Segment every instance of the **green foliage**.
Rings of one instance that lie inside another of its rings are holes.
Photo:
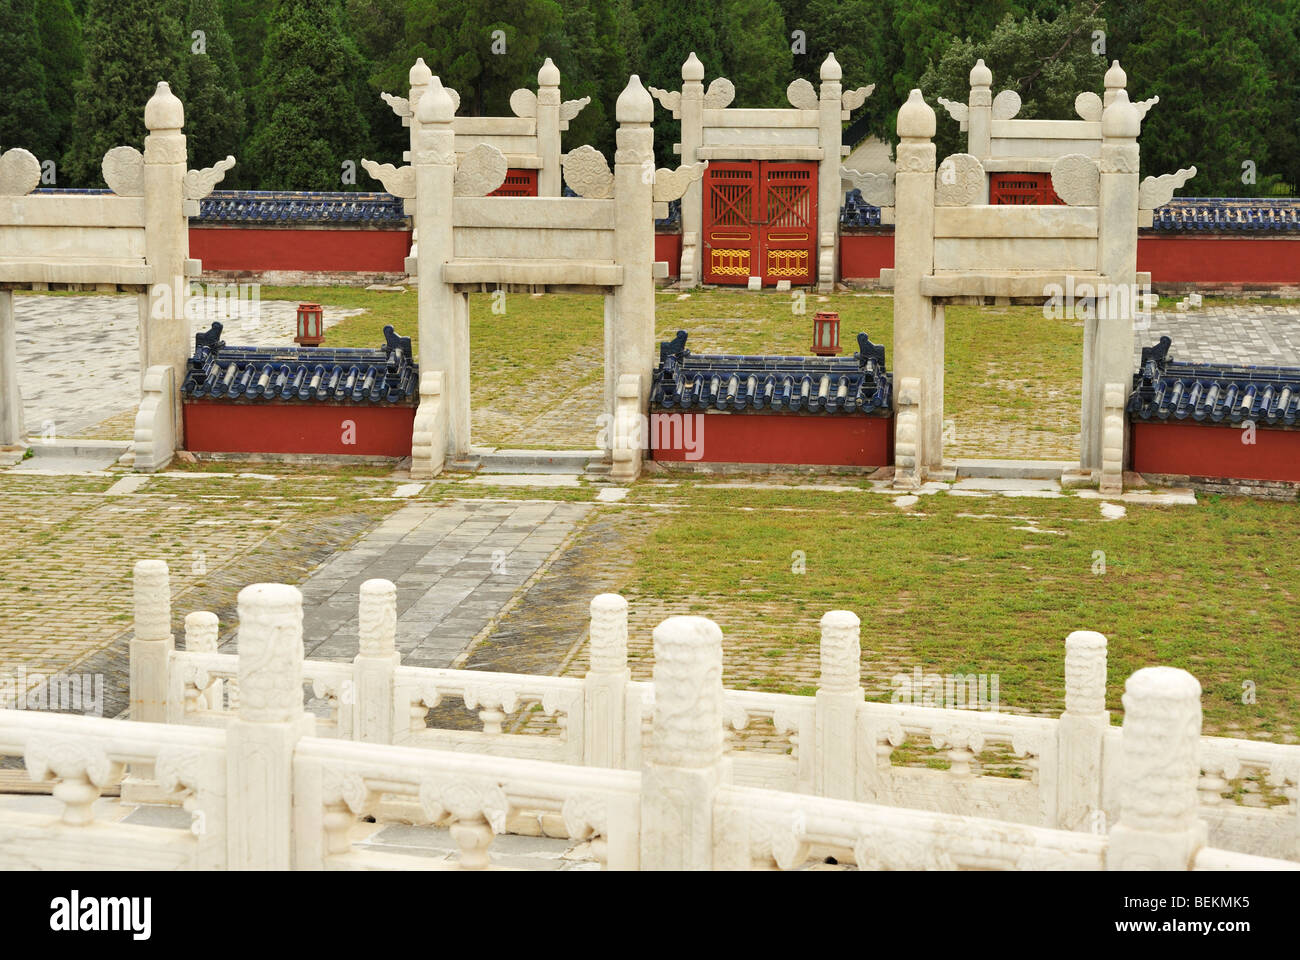
[[[1275,115],[1271,100],[1277,88],[1266,59],[1254,37],[1261,23],[1252,9],[1222,0],[1204,0],[1193,7],[1169,0],[1147,0],[1138,37],[1131,43],[1126,64],[1131,98],[1142,99],[1158,94],[1161,102],[1146,116],[1141,137],[1143,175],[1158,175],[1195,164],[1198,172],[1183,193],[1205,196],[1256,195],[1259,186],[1242,183],[1242,163],[1252,160],[1260,174],[1267,172],[1270,160],[1268,124]]]
[[[365,93],[363,60],[353,40],[344,32],[340,7],[336,0],[281,0],[274,9],[264,49],[261,85],[258,90],[257,126],[246,149],[250,166],[256,171],[261,188],[335,190],[351,187],[340,179],[347,161],[357,168],[368,139],[368,130],[359,101]]]
[[[245,118],[244,100],[230,37],[226,30],[218,0],[191,0],[185,27],[191,39],[189,69],[189,88],[185,103],[187,145],[191,167],[206,167],[229,155],[237,155],[242,144]],[[227,174],[222,186],[229,187],[238,182],[236,175],[239,165]],[[193,34],[202,31],[201,43]]]
[[[99,186],[102,182],[100,171],[103,154],[117,145],[141,146],[146,132],[143,119],[144,109],[159,81],[166,80],[174,93],[184,101],[186,92],[185,52],[188,48],[179,18],[174,13],[177,4],[152,0],[88,0],[84,20],[85,72],[76,87],[72,146],[66,162],[72,183],[60,181],[62,186]]]
[[[84,67],[80,20],[68,0],[40,0],[36,5],[36,32],[33,39],[38,40],[46,84],[46,100],[50,115],[50,159],[54,159],[61,169],[71,137],[74,112],[76,83],[82,75]],[[6,58],[0,58],[0,62],[8,62]]]
[[[939,96],[964,104],[969,98],[969,70],[981,57],[992,72],[994,93],[1009,89],[1019,93],[1023,104],[1017,117],[1029,119],[1078,119],[1072,106],[1077,95],[1084,91],[1100,92],[1108,60],[1093,51],[1093,31],[1104,30],[1105,22],[1091,13],[1092,6],[1073,5],[1054,20],[1046,21],[1032,15],[1017,20],[1009,13],[998,23],[986,41],[952,40],[937,61],[921,76],[919,84],[927,99],[941,115],[935,140],[939,156],[965,151],[965,136],[936,102]]]
[[[7,91],[0,99],[0,149],[19,145],[29,150],[42,160],[47,159],[55,148],[51,126],[51,115],[47,103],[47,81],[37,42],[35,0],[0,0],[0,62],[5,65]]]

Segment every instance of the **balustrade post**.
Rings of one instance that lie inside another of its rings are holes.
[[[1200,683],[1188,672],[1169,667],[1150,667],[1139,670],[1129,678],[1123,698],[1124,711],[1119,822],[1110,830],[1107,870],[1189,870],[1197,854],[1207,841],[1207,825],[1197,817],[1198,751],[1202,720]]]
[[[590,606],[590,668],[584,679],[583,763],[590,766],[622,768],[627,764],[625,750],[628,685],[631,679],[627,661],[628,605],[624,598],[615,594],[600,594],[592,600]]]
[[[132,721],[167,722],[170,658],[175,646],[171,628],[171,609],[169,571],[166,562],[159,560],[142,560],[135,564],[133,574],[134,632],[129,644],[129,714]],[[123,802],[159,802],[153,763],[132,763],[121,786]]]
[[[642,767],[640,868],[677,870],[713,868],[714,799],[724,780],[723,744],[722,632],[715,622],[696,616],[672,616],[654,628],[655,682],[654,724],[649,754]]]
[[[1109,714],[1105,707],[1107,675],[1107,639],[1102,634],[1090,631],[1074,631],[1065,640],[1065,712],[1061,715],[1057,729],[1058,742],[1056,779],[1057,789],[1057,822],[1046,826],[1069,830],[1093,830],[1104,833],[1102,797],[1102,754],[1105,735],[1110,725]]]
[[[219,620],[215,613],[204,611],[196,611],[185,616],[185,648],[187,652],[218,653]],[[219,710],[223,708],[224,681],[218,679],[213,681],[203,690],[197,691],[193,709]],[[170,713],[169,721],[174,715],[175,705],[169,705]]]
[[[314,718],[303,709],[302,595],[298,589],[288,585],[264,583],[245,587],[238,595],[239,630],[238,635],[240,704],[237,717],[227,727],[228,862],[231,869],[261,869],[282,870],[291,868],[292,767],[295,744],[301,736],[314,732]]]
[[[821,618],[821,676],[816,698],[816,746],[814,791],[817,796],[856,800],[858,763],[857,722],[858,708],[865,698],[860,681],[860,618],[850,611],[830,611]]]
[[[361,585],[359,603],[359,652],[353,662],[352,689],[340,692],[346,704],[351,697],[352,713],[351,736],[353,740],[389,744],[394,742],[396,723],[394,703],[394,676],[401,659],[395,647],[396,620],[396,587],[391,581],[372,578]]]

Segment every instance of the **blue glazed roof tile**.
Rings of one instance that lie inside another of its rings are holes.
[[[254,223],[272,225],[303,224],[366,224],[402,226],[408,223],[401,199],[385,193],[334,192],[241,191],[215,191],[200,202],[200,214],[193,221],[199,223]]]
[[[411,339],[398,336],[390,325],[384,328],[385,346],[375,350],[308,347],[273,348],[242,346],[229,347],[220,339],[222,324],[214,322],[210,330],[196,335],[195,354],[190,358],[180,394],[186,399],[223,401],[232,403],[268,401],[357,405],[415,405],[418,391],[418,365],[411,360]]]
[[[1153,229],[1159,231],[1300,231],[1300,199],[1284,198],[1177,198],[1153,211]]]
[[[688,333],[679,330],[676,339],[660,344],[660,362],[654,373],[650,403],[657,410],[708,410],[782,413],[891,415],[892,377],[885,368],[884,346],[873,344],[865,334],[858,334],[859,352],[851,357],[696,355],[685,349]]]
[[[1162,337],[1156,345],[1144,348],[1127,405],[1130,419],[1145,422],[1177,422],[1184,421],[1235,424],[1251,421],[1258,426],[1295,427],[1300,416],[1300,368],[1271,366],[1181,363],[1169,359],[1170,337]]]

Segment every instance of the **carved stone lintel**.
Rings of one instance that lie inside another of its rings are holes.
[[[226,172],[235,166],[236,162],[234,156],[228,156],[224,159],[219,161],[210,167],[187,171],[183,179],[184,198],[192,200],[200,200],[210,195],[217,184],[224,179]]]
[[[1163,175],[1158,177],[1146,177],[1139,186],[1139,209],[1155,209],[1167,203],[1172,199],[1175,190],[1182,187],[1186,182],[1196,175],[1196,166],[1180,169],[1176,173]]]
[[[33,154],[23,148],[13,148],[0,155],[0,195],[11,196],[25,196],[38,186],[41,176],[41,164]]]
[[[691,183],[701,179],[708,161],[700,161],[695,163],[683,165],[674,170],[663,168],[656,170],[653,188],[653,200],[663,202],[679,199],[684,195]]]
[[[563,155],[561,161],[565,181],[572,190],[580,196],[591,199],[609,199],[613,197],[614,177],[603,154],[590,145],[584,145]]]
[[[491,144],[480,143],[462,156],[456,171],[454,182],[454,195],[462,197],[481,197],[493,192],[503,184],[508,171],[508,163],[501,151]]]
[[[104,156],[101,167],[103,178],[111,190],[119,196],[139,197],[144,195],[144,157],[136,148],[129,146],[120,146],[110,149]]]
[[[1095,206],[1099,203],[1100,191],[1100,170],[1095,160],[1080,154],[1070,154],[1057,159],[1053,165],[1051,172],[1052,185],[1055,192],[1067,205],[1078,206]]]

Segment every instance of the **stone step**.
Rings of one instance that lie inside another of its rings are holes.
[[[1069,461],[1028,460],[969,459],[955,459],[950,462],[956,469],[957,478],[1022,479],[1059,480],[1064,471],[1078,467],[1078,463]]]
[[[482,465],[481,472],[486,473],[519,474],[533,473],[544,474],[573,474],[585,472],[591,460],[602,457],[601,451],[585,450],[551,450],[500,449],[478,455]]]

